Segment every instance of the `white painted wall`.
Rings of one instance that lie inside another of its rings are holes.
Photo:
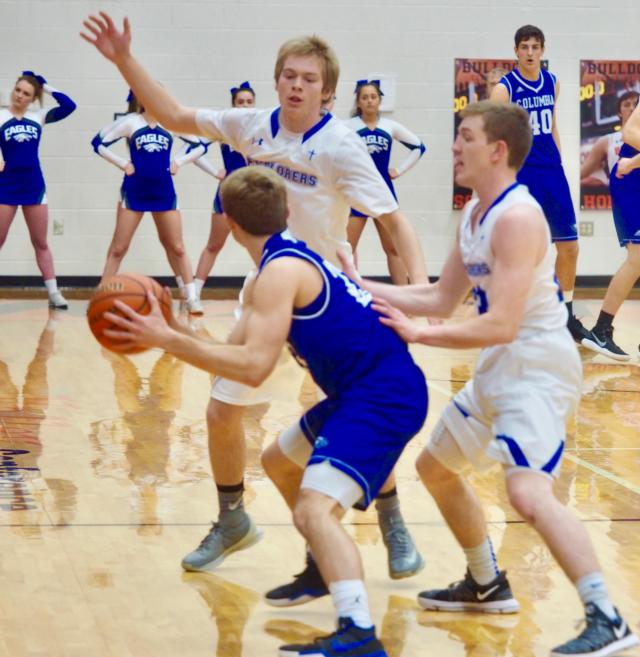
[[[58,275],[99,275],[112,232],[121,173],[92,152],[89,139],[122,108],[128,90],[115,69],[77,36],[84,16],[102,7],[118,18],[128,15],[133,25],[135,54],[184,104],[223,107],[229,103],[228,87],[247,78],[255,85],[259,107],[276,104],[272,75],[277,47],[288,37],[314,32],[328,39],[338,54],[342,68],[335,113],[346,118],[351,107],[353,82],[373,70],[398,74],[395,118],[420,134],[428,148],[426,157],[397,184],[401,206],[412,220],[421,239],[431,274],[439,273],[455,229],[457,214],[451,211],[451,166],[453,69],[455,57],[510,57],[514,31],[525,22],[541,26],[547,38],[546,56],[562,84],[558,115],[565,167],[576,200],[578,191],[579,115],[579,62],[580,58],[629,59],[639,57],[637,28],[640,24],[640,3],[635,0],[408,0],[384,2],[377,0],[235,0],[143,1],[99,2],[78,0],[0,1],[0,100],[5,102],[17,74],[26,67],[41,73],[78,103],[78,110],[64,122],[45,127],[41,153],[50,206],[50,235],[54,221],[63,223],[63,234],[50,236]],[[183,215],[185,242],[195,263],[207,236],[215,181],[191,165],[181,171],[175,182]],[[612,274],[622,258],[609,212],[592,212],[579,217],[595,221],[595,236],[582,239],[578,275]],[[125,269],[159,275],[170,273],[150,219],[145,217],[125,262]],[[0,276],[38,274],[24,221],[18,215],[0,257]],[[360,253],[361,268],[365,274],[386,274],[386,268],[374,229],[366,229]],[[249,260],[235,244],[228,243],[213,274],[243,275]],[[405,155],[397,145],[397,156]]]

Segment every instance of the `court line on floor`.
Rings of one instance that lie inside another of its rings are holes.
[[[640,495],[640,486],[637,486],[629,482],[623,478],[580,458],[569,453],[567,453],[564,457],[580,466],[584,467],[601,476],[633,492],[638,495]]]
[[[77,523],[73,524],[11,523],[0,523],[0,529],[9,528],[128,528],[153,527],[176,528],[199,527],[206,528],[212,525],[208,523]],[[581,518],[581,522],[585,523],[622,522],[636,523],[640,522],[640,517],[632,518]],[[448,528],[445,522],[406,522],[406,527],[425,527]],[[528,524],[523,519],[501,521],[488,521],[488,525],[495,526],[522,524]],[[264,528],[293,527],[293,523],[266,523],[262,522],[258,525]],[[378,522],[369,522],[365,523],[346,523],[345,526],[352,527],[378,527]]]

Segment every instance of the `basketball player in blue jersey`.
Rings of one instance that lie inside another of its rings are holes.
[[[48,213],[45,182],[40,165],[38,151],[43,125],[63,120],[75,110],[76,105],[68,96],[49,85],[45,78],[30,71],[25,71],[17,79],[11,94],[9,107],[0,111],[0,249],[4,244],[19,205],[21,206],[35,253],[36,263],[43,277],[48,294],[50,308],[68,309],[67,302],[58,289],[52,254],[47,241]],[[58,104],[56,108],[33,110],[29,108],[36,100],[42,105],[43,92],[51,95]]]
[[[462,474],[471,465],[482,469],[497,462],[503,467],[509,500],[516,511],[538,532],[579,594],[585,607],[586,627],[579,636],[552,650],[552,657],[571,655],[604,657],[638,644],[638,640],[611,602],[593,546],[583,525],[554,495],[553,482],[558,473],[565,442],[565,427],[581,397],[582,371],[579,354],[566,327],[567,314],[554,275],[554,255],[542,209],[516,175],[529,150],[532,138],[528,115],[521,107],[484,101],[465,108],[453,148],[455,183],[474,189],[477,195],[463,210],[457,241],[435,286],[396,287],[364,280],[363,287],[381,300],[373,308],[384,314],[383,323],[396,329],[405,341],[449,348],[481,348],[474,376],[446,407],[417,463],[418,472],[466,555],[467,569],[464,579],[444,589],[426,590],[417,597],[423,609],[514,614],[519,608],[504,572],[498,569],[480,502]],[[449,317],[471,289],[479,316],[459,323],[436,326],[417,325],[403,314]],[[356,272],[345,262],[345,272],[359,280]]]
[[[223,211],[218,187],[213,204],[213,211],[211,217],[211,228],[207,243],[200,256],[194,280],[196,287],[196,291],[199,297],[211,270],[229,234],[228,226],[223,217]],[[220,170],[215,169],[202,154],[194,163],[204,171],[221,182],[225,176],[246,165],[246,161],[243,155],[227,144],[221,142],[220,147],[224,167]],[[255,106],[255,92],[247,80],[230,89],[232,107],[241,108],[251,108]],[[182,137],[189,145],[181,153],[186,151],[203,143],[207,147],[211,142],[204,140],[195,141]]]
[[[635,109],[624,125],[622,131],[622,143],[618,160],[611,170],[610,179],[610,188],[615,226],[620,245],[626,248],[627,254],[626,259],[614,275],[607,289],[598,320],[583,343],[587,348],[619,361],[628,361],[631,357],[613,341],[613,321],[617,312],[640,276],[640,105],[636,105]],[[640,356],[640,346],[638,350]]]
[[[339,64],[330,46],[316,36],[289,40],[279,48],[274,74],[280,106],[269,110],[231,108],[223,111],[190,108],[180,104],[146,72],[130,52],[131,32],[127,18],[120,32],[108,15],[104,13],[90,17],[84,24],[89,34],[81,35],[116,65],[143,102],[167,127],[182,134],[198,134],[230,145],[245,156],[249,164],[270,167],[285,180],[291,212],[287,221],[293,234],[337,266],[337,250],[352,255],[345,235],[350,206],[380,221],[390,235],[412,282],[427,281],[420,241],[380,176],[359,137],[322,108],[333,98],[339,75]],[[243,506],[243,481],[247,449],[241,420],[246,406],[268,401],[274,396],[272,378],[256,389],[219,377],[214,381],[207,416],[211,465],[218,492],[219,518],[198,548],[184,558],[182,564],[186,570],[203,570],[219,564],[229,553],[253,544],[260,536]],[[415,574],[425,565],[403,521],[393,478],[384,487],[375,504],[387,551],[390,576],[397,579]],[[328,593],[312,559],[294,583],[267,595],[271,604],[296,604],[305,599]]]
[[[121,190],[121,197],[118,204],[115,230],[108,252],[102,276],[107,277],[116,274],[129,247],[134,234],[145,212],[150,212],[153,216],[160,241],[166,252],[168,260],[179,282],[184,284],[187,309],[190,314],[201,315],[203,310],[195,289],[190,261],[185,251],[182,235],[180,212],[177,208],[177,199],[172,178],[180,167],[196,159],[205,151],[204,146],[200,146],[172,160],[171,153],[173,138],[139,102],[132,92],[128,98],[128,112],[101,130],[92,140],[92,145],[96,153],[125,172]],[[128,141],[129,159],[121,157],[109,147],[124,137]]]
[[[550,227],[552,241],[556,244],[557,254],[555,270],[569,314],[568,327],[575,342],[579,344],[588,336],[588,332],[573,312],[573,300],[578,254],[578,242],[576,218],[567,180],[562,166],[559,135],[556,118],[556,103],[559,95],[560,87],[555,75],[542,68],[541,61],[545,46],[545,37],[540,29],[529,24],[517,29],[515,36],[515,52],[518,62],[516,68],[506,74],[494,88],[490,98],[497,102],[513,102],[523,107],[529,114],[533,136],[533,146],[518,175],[518,181],[527,186],[530,192],[542,207]]]
[[[289,645],[280,647],[280,657],[333,656],[386,657],[386,652],[374,633],[364,584],[362,563],[356,545],[337,518],[359,500],[368,506],[387,479],[407,442],[420,430],[427,413],[427,390],[424,376],[413,361],[403,341],[383,323],[371,307],[372,298],[337,268],[294,238],[286,228],[287,196],[284,182],[276,173],[263,168],[244,168],[231,174],[222,184],[222,202],[234,239],[248,250],[259,271],[245,291],[245,309],[236,330],[236,343],[217,345],[165,323],[154,297],[152,315],[145,317],[126,310],[127,319],[117,320],[118,330],[108,333],[112,338],[147,346],[156,346],[203,370],[251,385],[259,385],[275,366],[286,341],[327,397],[312,408],[269,449],[267,470],[293,512],[294,524],[307,541],[332,596],[338,619],[338,631],[309,645]],[[281,476],[293,469],[295,476]]]
[[[620,119],[620,125],[615,127],[614,131],[606,134],[597,139],[582,162],[580,168],[580,177],[582,184],[589,184],[589,178],[595,173],[593,184],[600,186],[605,184],[604,177],[608,181],[612,170],[618,160],[623,141],[621,131],[637,105],[640,94],[636,91],[626,91],[618,97],[617,108],[617,113]]]
[[[398,178],[415,165],[425,152],[425,147],[419,137],[395,121],[380,117],[379,112],[382,96],[379,80],[358,80],[355,90],[355,108],[347,125],[360,136],[373,160],[376,167],[396,200],[397,196],[392,181]],[[407,273],[386,231],[375,219],[374,224],[378,232],[383,249],[387,257],[388,266],[392,281],[396,284],[407,284]],[[355,255],[358,244],[366,223],[367,216],[352,208],[347,229],[348,238]],[[408,157],[396,168],[390,168],[391,149],[394,138],[411,151]]]

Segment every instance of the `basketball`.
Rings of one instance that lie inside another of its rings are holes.
[[[112,339],[103,334],[105,329],[119,328],[103,317],[105,312],[110,312],[124,316],[114,305],[115,300],[121,300],[139,314],[145,315],[149,313],[151,308],[146,295],[148,291],[152,292],[158,300],[163,315],[168,322],[172,315],[172,299],[170,294],[155,280],[144,275],[128,273],[122,273],[105,278],[95,290],[89,302],[87,310],[87,318],[91,332],[102,346],[114,352],[131,354],[146,351],[141,347],[123,347],[119,341]]]

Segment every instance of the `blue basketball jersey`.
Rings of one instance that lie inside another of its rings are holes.
[[[559,151],[552,134],[554,117],[556,76],[542,68],[538,80],[533,82],[524,78],[516,68],[502,77],[500,81],[508,90],[510,101],[519,105],[528,112],[533,136],[533,141],[531,150],[525,162],[525,166],[530,165],[544,166],[555,165],[561,165],[561,159]]]
[[[335,398],[362,387],[365,381],[376,390],[379,386],[381,400],[385,398],[385,380],[400,378],[412,383],[417,374],[425,381],[409,353],[406,345],[393,330],[379,322],[379,315],[371,309],[372,295],[358,286],[336,267],[309,249],[286,230],[273,236],[266,242],[259,268],[260,272],[271,260],[282,257],[293,257],[305,260],[316,266],[324,280],[323,290],[317,298],[305,308],[295,308],[288,340],[296,358],[307,366],[316,382],[329,398]],[[403,397],[411,396],[411,390],[406,390]]]
[[[639,154],[640,152],[636,149],[627,143],[623,143],[620,149],[618,159],[623,158],[632,158]],[[628,179],[633,176],[634,177],[640,177],[640,169],[635,169],[624,177],[624,179]]]
[[[635,169],[621,178],[616,177],[618,165],[617,161],[610,174],[610,189],[615,226],[619,242],[622,247],[628,244],[640,244],[640,213],[638,209],[640,202],[640,169]],[[623,143],[619,154],[619,158],[632,158],[640,152],[628,144]]]

